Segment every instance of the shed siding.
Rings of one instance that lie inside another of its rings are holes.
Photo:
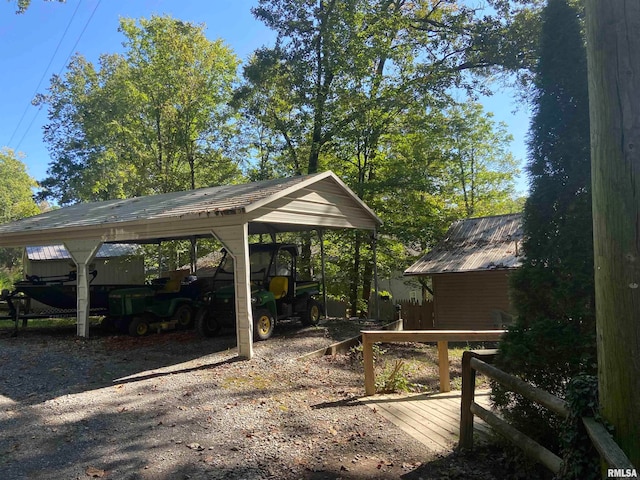
[[[438,274],[433,275],[433,281],[435,305],[435,326],[439,329],[459,329],[482,330],[501,328],[504,322],[500,320],[499,312],[509,313],[513,312],[509,299],[509,271],[503,270],[494,271]]]
[[[93,283],[97,285],[122,284],[144,284],[144,261],[142,257],[138,256],[132,256],[130,257],[125,257],[106,259],[95,259],[92,263],[98,273]],[[25,273],[28,275],[36,275],[41,277],[50,276],[61,276],[66,275],[76,268],[72,259],[66,260],[42,261],[33,261],[29,260],[25,261]],[[75,284],[75,282],[67,282],[70,284]]]

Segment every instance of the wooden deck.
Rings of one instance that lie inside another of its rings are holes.
[[[441,453],[450,451],[457,445],[459,437],[461,394],[458,390],[444,393],[403,395],[398,394],[388,395],[379,395],[361,398],[361,401],[423,444],[434,453]],[[474,417],[474,431],[477,435],[478,442],[488,439],[490,427],[479,418]],[[474,402],[489,409],[489,390],[476,390]]]

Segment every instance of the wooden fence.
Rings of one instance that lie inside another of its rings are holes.
[[[513,443],[523,450],[525,454],[544,465],[555,474],[562,469],[562,459],[521,432],[493,413],[474,402],[475,382],[476,371],[480,372],[519,394],[543,406],[564,419],[570,414],[565,401],[541,389],[535,387],[489,364],[495,356],[496,350],[464,351],[462,362],[462,394],[460,424],[460,448],[473,449],[473,416],[476,415]],[[604,461],[613,469],[635,470],[630,461],[616,443],[606,429],[592,418],[583,417],[582,421],[592,442]]]
[[[403,320],[404,329],[409,330],[429,330],[434,329],[434,306],[433,301],[425,301],[421,304],[414,301],[400,301],[396,304],[401,308],[401,316]]]
[[[498,341],[506,331],[502,330],[486,330],[482,331],[460,330],[417,330],[383,331],[377,330],[375,331],[362,331],[363,358],[365,378],[365,389],[366,395],[375,395],[375,373],[373,357],[373,344],[379,342],[383,343],[400,342],[437,342],[440,384],[440,392],[450,392],[450,382],[448,348],[448,341],[464,342]]]

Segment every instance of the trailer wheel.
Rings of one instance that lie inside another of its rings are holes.
[[[253,313],[254,335],[254,341],[269,339],[272,335],[274,330],[275,324],[274,318],[269,310],[265,308],[258,308]]]
[[[147,335],[150,331],[150,321],[147,315],[142,316],[133,318],[129,326],[129,334],[134,337],[143,336]]]
[[[212,316],[208,307],[201,307],[196,314],[195,321],[195,327],[197,332],[200,336],[207,337],[212,337],[217,335],[220,331],[222,327],[213,314]]]
[[[177,328],[182,329],[186,329],[190,328],[193,324],[193,312],[190,306],[186,304],[181,304],[176,310],[172,319],[176,321]]]
[[[301,318],[301,322],[306,326],[314,326],[318,324],[322,315],[322,307],[319,302],[313,299],[308,299],[306,310],[302,314]]]

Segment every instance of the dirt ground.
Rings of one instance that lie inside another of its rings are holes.
[[[302,328],[296,323],[280,325],[274,338],[256,343],[254,359],[242,362],[236,356],[234,332],[225,332],[219,337],[204,340],[191,331],[159,333],[140,338],[108,335],[93,327],[91,338],[76,338],[74,326],[25,330],[13,338],[11,325],[0,326],[0,476],[4,479],[195,479],[347,479],[509,478],[495,461],[484,462],[484,469],[472,462],[481,452],[469,457],[454,456],[434,458],[426,448],[357,400],[365,393],[362,367],[355,353],[302,360],[301,356],[357,334],[362,329],[377,328],[372,322],[324,320],[319,327]],[[424,346],[408,345],[393,351],[394,358],[404,358],[412,368],[412,382],[430,389],[430,368],[436,368],[428,361],[416,366],[412,362],[417,350],[421,357],[428,357]]]

